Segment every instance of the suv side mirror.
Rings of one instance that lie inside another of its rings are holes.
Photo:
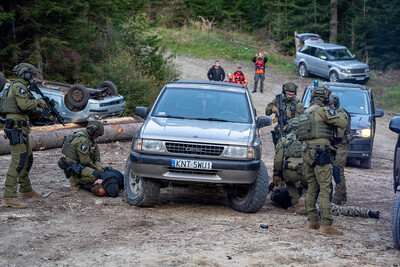
[[[327,60],[327,57],[325,55],[321,55],[320,58],[321,59],[323,60]]]
[[[400,116],[395,116],[397,117],[393,117],[390,122],[389,127],[390,130],[397,133],[400,133]]]
[[[266,116],[259,116],[257,119],[256,123],[256,127],[258,128],[262,128],[268,126],[272,124],[272,119],[270,117]]]
[[[146,107],[136,107],[135,110],[135,114],[144,119],[147,117],[148,113],[148,108]]]
[[[382,109],[376,109],[374,115],[372,116],[377,117],[381,117],[385,114],[384,113]]]
[[[350,57],[353,59],[355,59],[356,56],[354,54]]]

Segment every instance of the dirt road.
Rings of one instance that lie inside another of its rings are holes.
[[[56,160],[61,155],[59,148],[36,152],[31,177],[35,190],[50,195],[46,198],[28,201],[30,207],[25,210],[0,209],[0,266],[52,266],[56,265],[81,266],[96,265],[119,266],[275,266],[288,265],[347,266],[366,265],[375,266],[398,265],[400,252],[393,248],[391,236],[391,213],[397,196],[393,193],[392,179],[393,149],[397,137],[387,129],[391,118],[388,114],[377,120],[377,130],[371,170],[366,170],[355,167],[347,167],[345,171],[348,188],[348,204],[381,211],[381,220],[334,216],[334,224],[345,232],[342,237],[327,237],[305,228],[306,217],[289,213],[267,201],[261,211],[255,214],[243,214],[233,211],[228,205],[225,195],[221,192],[199,188],[170,188],[162,190],[160,205],[147,209],[132,207],[121,197],[114,199],[96,197],[85,191],[72,192],[57,165]],[[255,93],[253,98],[259,115],[263,114],[265,106],[281,89],[282,84],[287,81],[294,81],[302,88],[313,80],[274,72],[267,69],[265,94]],[[101,145],[104,163],[124,172],[125,161],[130,151],[130,141]],[[198,59],[178,57],[176,62],[182,67],[181,79],[199,79],[196,74],[203,73],[206,80],[206,72],[213,62]],[[262,129],[263,149],[263,159],[266,163],[269,173],[272,173],[273,150],[270,133],[271,127]],[[3,192],[5,175],[10,161],[10,155],[0,156],[0,185]],[[252,89],[252,65],[241,62]],[[221,61],[226,72],[234,71],[237,63]],[[269,229],[261,229],[260,224],[267,224]]]

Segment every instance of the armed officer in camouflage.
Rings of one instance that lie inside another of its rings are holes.
[[[38,73],[37,69],[32,65],[28,63],[20,63],[14,67],[13,71],[16,75],[17,79],[11,83],[9,87],[4,90],[0,105],[0,113],[6,114],[6,119],[4,131],[6,136],[10,141],[11,162],[6,176],[4,193],[4,197],[2,201],[2,206],[16,208],[26,208],[27,204],[24,203],[17,198],[17,189],[19,183],[19,198],[36,198],[42,196],[32,189],[31,183],[29,177],[29,172],[33,163],[33,156],[29,138],[30,128],[30,117],[40,114],[36,107],[45,107],[45,101],[41,99],[36,99],[29,90],[28,86],[33,83],[33,79]]]
[[[320,229],[321,234],[336,235],[343,235],[342,231],[332,226],[333,221],[331,211],[331,203],[329,199],[331,191],[330,185],[332,180],[332,152],[335,150],[331,143],[334,139],[335,126],[341,129],[347,128],[347,121],[337,114],[334,108],[326,106],[329,101],[330,91],[327,87],[321,86],[316,86],[312,92],[310,107],[304,110],[299,119],[299,132],[298,139],[303,142],[303,174],[308,184],[308,189],[306,197],[306,207],[308,219],[307,222],[307,227],[313,229]],[[319,193],[319,204],[321,215],[321,223],[319,217],[315,204]]]
[[[98,120],[90,120],[85,130],[74,133],[70,135],[63,141],[62,152],[65,156],[65,158],[60,158],[59,163],[60,168],[66,170],[67,176],[73,176],[69,178],[71,189],[75,191],[79,190],[78,185],[95,184],[104,182],[99,175],[103,171],[101,161],[100,150],[96,142],[96,138],[104,134],[104,127],[102,122]],[[61,162],[68,163],[68,165],[62,166]]]
[[[274,131],[271,131],[274,143],[276,147],[279,138],[285,134],[285,129],[287,128],[287,124],[290,119],[295,117],[298,118],[300,117],[300,113],[304,110],[304,106],[296,96],[298,86],[292,82],[288,82],[283,85],[282,90],[282,94],[277,95],[273,101],[267,105],[265,112],[266,115],[269,116],[273,113],[277,114],[273,122],[279,123],[275,126]]]
[[[299,191],[297,185],[300,184],[303,189],[303,195],[306,196],[307,186],[307,182],[302,174],[302,143],[297,138],[298,118],[294,118],[289,121],[288,126],[290,133],[280,139],[277,146],[274,159],[273,180],[276,185],[279,185],[282,180],[286,183],[286,187],[290,200],[290,208],[287,210],[294,212],[305,213],[305,197],[300,197]]]
[[[349,113],[342,107],[340,105],[339,97],[335,94],[332,93],[330,96],[329,105],[334,107],[336,113],[340,116],[347,121],[347,126],[344,130],[339,128],[337,130],[337,136],[335,141],[337,148],[336,155],[334,159],[333,164],[334,168],[339,168],[340,172],[340,183],[336,183],[335,187],[335,191],[332,200],[332,202],[338,205],[344,205],[347,201],[346,182],[344,174],[344,168],[346,164],[347,159],[347,155],[349,148],[349,142],[353,139],[353,135],[351,133],[351,117]]]

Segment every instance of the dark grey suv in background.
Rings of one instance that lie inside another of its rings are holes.
[[[264,205],[268,192],[268,176],[266,167],[261,158],[262,154],[261,141],[257,135],[258,129],[271,124],[271,118],[263,116],[257,118],[248,89],[242,85],[222,82],[173,80],[162,89],[150,112],[146,107],[137,107],[135,113],[146,120],[138,131],[134,134],[132,145],[132,151],[128,157],[125,174],[125,188],[127,200],[130,204],[138,206],[149,206],[156,203],[161,187],[166,187],[170,185],[185,185],[196,184],[220,187],[226,191],[231,207],[240,212],[257,212]]]
[[[309,43],[303,45],[295,54],[294,64],[296,65],[300,76],[305,77],[309,76],[310,73],[327,79],[331,82],[349,82],[365,84],[370,79],[370,73],[369,66],[366,64],[353,59],[355,58],[346,47],[334,44],[324,43]]]
[[[343,107],[351,114],[351,131],[355,138],[350,143],[350,148],[348,154],[348,158],[354,158],[360,160],[360,166],[367,169],[371,168],[371,159],[376,126],[376,118],[384,115],[383,110],[379,109],[375,109],[374,100],[372,90],[361,85],[344,83],[320,83],[320,85],[328,87],[332,92],[339,96],[340,104]],[[306,87],[302,100],[302,102],[305,108],[310,106],[311,92],[315,85],[311,84]]]

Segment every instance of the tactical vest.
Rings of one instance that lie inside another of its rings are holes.
[[[290,136],[292,137],[289,137],[287,143],[284,147],[284,155],[285,159],[286,159],[294,157],[294,158],[298,158],[302,157],[302,145],[301,141],[297,140],[298,139],[294,136]]]
[[[284,109],[285,113],[284,113],[287,118],[286,118],[287,120],[291,119],[295,117],[296,109],[296,105],[301,101],[296,98],[295,99],[290,101],[291,102],[289,106],[287,102],[288,101],[282,101],[283,106],[282,108]],[[279,107],[279,103],[278,101],[278,105]],[[290,114],[288,113],[290,110]]]
[[[317,105],[313,105],[302,112],[300,116],[298,130],[299,128],[298,139],[301,141],[323,138],[332,141],[334,137],[334,130],[333,126],[322,121],[322,122],[315,121],[315,112],[322,106]]]
[[[264,59],[260,59],[262,60],[256,60],[255,65],[255,70],[264,70],[265,68],[265,63]]]
[[[85,133],[81,131],[77,132],[76,132],[66,137],[63,142],[62,147],[62,152],[65,156],[77,161],[79,160],[79,157],[77,153],[76,149],[72,143],[72,142],[76,137],[81,136],[87,137]]]
[[[17,81],[13,81],[8,88],[4,89],[2,97],[0,99],[0,114],[5,114],[9,113],[16,114],[24,114],[24,113],[19,107],[15,97],[8,97],[9,91],[12,86],[16,83],[18,83]]]
[[[236,71],[233,75],[235,76],[235,80],[236,82],[240,82],[241,83],[245,81],[243,80],[245,80],[242,72],[240,72]]]
[[[354,137],[351,133],[351,117],[349,113],[342,107],[340,107],[337,111],[337,113],[342,112],[347,114],[347,127],[343,130],[345,131],[340,131],[339,138],[342,138],[341,143],[345,144],[349,142],[354,139]]]

